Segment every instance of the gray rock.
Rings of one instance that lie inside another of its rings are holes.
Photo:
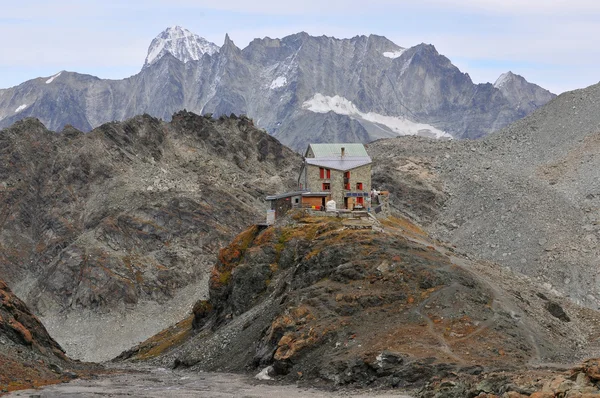
[[[405,50],[384,37],[373,35],[341,40],[326,36],[316,37],[300,33],[277,39],[255,39],[242,51],[227,36],[221,48],[179,27],[172,27],[161,33],[152,41],[144,67],[138,74],[122,80],[104,80],[92,76],[64,71],[50,78],[37,78],[0,91],[0,129],[26,117],[36,117],[52,130],[61,130],[67,124],[85,132],[112,120],[124,120],[143,113],[168,120],[174,112],[184,109],[214,116],[247,114],[259,125],[294,150],[304,150],[308,142],[366,142],[406,134],[433,136],[435,128],[458,138],[477,138],[488,134],[524,116],[553,98],[552,94],[511,73],[503,77],[503,84],[476,84],[431,45],[421,44]],[[353,112],[330,109],[325,105],[309,106],[317,98],[354,105]],[[373,118],[369,113],[381,115]]]
[[[273,380],[273,376],[275,376],[275,371],[273,367],[274,366],[267,366],[258,373],[255,377],[258,380]]]
[[[589,233],[595,229],[600,204],[597,199],[600,158],[594,150],[599,145],[597,133],[600,123],[597,106],[600,95],[600,84],[585,89],[564,93],[525,118],[482,140],[473,142],[453,141],[450,159],[443,156],[450,151],[445,143],[413,137],[381,140],[369,146],[370,155],[375,161],[373,180],[393,194],[392,206],[398,211],[416,217],[441,239],[450,242],[464,252],[505,265],[516,271],[549,283],[551,288],[593,308],[598,305],[587,297],[600,295],[598,284],[589,283],[595,276],[589,271],[595,269],[600,252],[597,246],[597,235]],[[421,171],[412,174],[401,166],[409,161],[423,165]],[[482,165],[491,165],[484,178],[476,180],[473,176],[481,174]],[[489,246],[488,242],[497,244],[501,251]],[[449,223],[456,223],[459,228],[449,229]],[[459,213],[462,221],[456,222]],[[569,278],[568,286],[563,283]]]

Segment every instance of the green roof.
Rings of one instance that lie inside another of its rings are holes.
[[[309,148],[307,150],[307,154],[310,148],[316,158],[324,157],[341,156],[341,148],[345,148],[345,156],[357,156],[364,157],[369,156],[363,144],[359,143],[322,143],[318,144],[309,144]]]

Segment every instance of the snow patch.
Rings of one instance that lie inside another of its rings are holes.
[[[383,55],[385,57],[393,59],[400,57],[406,50],[407,49],[400,49],[400,50],[389,52],[384,52]]]
[[[25,109],[25,107],[26,109],[28,105],[26,104],[24,104],[22,105],[17,108],[16,107],[15,113],[17,113]]]
[[[274,370],[273,366],[268,366],[265,368],[254,377],[258,380],[273,380],[272,374],[274,374]]]
[[[496,88],[499,88],[503,86],[506,82],[510,80],[513,75],[511,72],[509,72],[501,74],[494,84],[495,89]]]
[[[46,84],[50,84],[51,83],[62,74],[62,71],[60,72],[46,80]]]
[[[280,76],[273,80],[273,81],[270,86],[270,89],[276,89],[282,87],[283,87],[287,84],[287,80],[286,77],[282,76]]]
[[[391,116],[387,116],[371,112],[365,113],[360,111],[352,102],[345,98],[337,95],[333,97],[325,96],[317,92],[310,100],[303,102],[302,108],[317,113],[327,113],[332,111],[337,114],[344,115],[385,126],[399,135],[421,135],[439,138],[452,138],[451,135],[430,125],[421,123],[417,123],[402,117]]]
[[[178,26],[174,26],[167,29],[160,34],[151,42],[146,59],[145,65],[150,65],[168,52],[184,63],[194,60],[199,60],[206,53],[211,55],[219,51],[219,47],[214,44],[184,28]]]

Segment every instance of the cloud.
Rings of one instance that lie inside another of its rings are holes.
[[[597,81],[596,73],[589,65],[600,63],[600,53],[595,38],[600,36],[600,2],[585,0],[533,0],[525,2],[518,0],[375,0],[368,2],[353,0],[258,1],[252,2],[237,0],[132,0],[125,2],[113,0],[89,0],[84,2],[73,0],[24,0],[3,4],[0,33],[5,40],[0,41],[0,68],[29,68],[36,71],[46,65],[48,76],[61,69],[94,71],[94,67],[103,70],[139,69],[143,63],[149,43],[160,31],[171,25],[180,24],[221,46],[226,31],[240,48],[256,37],[282,37],[302,30],[314,35],[326,35],[344,38],[373,33],[386,36],[401,46],[409,46],[424,42],[430,43],[477,80],[493,81],[502,68],[515,69],[529,80],[537,82],[548,81],[555,90],[580,87]],[[1,76],[0,87],[19,83],[20,74],[11,81],[11,75]]]
[[[495,15],[543,15],[589,15],[589,13],[600,13],[600,3],[595,0],[530,0],[526,1],[518,0],[421,0],[420,4],[426,6],[434,6],[456,11],[468,11],[474,13],[492,13]]]
[[[341,14],[371,14],[383,11],[401,13],[418,9],[442,9],[453,12],[488,13],[514,15],[523,15],[527,14],[544,15],[552,14],[561,15],[600,13],[600,3],[595,0],[531,0],[527,1],[517,0],[421,0],[417,3],[413,0],[375,0],[368,2],[361,0],[331,0],[325,1],[315,0],[293,1],[265,0],[250,2],[243,0],[150,0],[146,3],[155,6],[174,6],[227,11],[231,12],[242,13],[277,15],[320,15],[332,13]]]

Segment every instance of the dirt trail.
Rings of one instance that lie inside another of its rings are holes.
[[[452,351],[449,345],[446,341],[443,335],[435,331],[434,322],[430,317],[422,312],[423,310],[429,303],[443,292],[450,290],[456,289],[456,285],[455,283],[445,288],[440,290],[433,294],[427,299],[420,303],[414,311],[420,316],[427,322],[427,327],[428,333],[432,336],[439,342],[441,350],[443,351],[450,357],[459,363],[463,364],[467,362],[461,357]]]
[[[492,307],[495,311],[494,317],[481,324],[479,328],[456,342],[460,342],[471,339],[491,326],[498,319],[498,310],[501,308],[510,312],[511,316],[519,321],[522,327],[526,332],[534,353],[528,362],[528,366],[532,368],[547,367],[566,368],[565,364],[546,362],[542,360],[541,348],[535,336],[535,333],[527,323],[522,321],[525,315],[522,310],[511,300],[501,293],[495,283],[493,283],[488,275],[483,275],[474,268],[470,260],[458,255],[452,253],[448,251],[448,247],[440,243],[423,238],[406,234],[406,238],[410,241],[426,246],[430,246],[440,253],[447,255],[452,265],[465,269],[470,270],[475,277],[477,279],[487,287],[492,296]],[[435,331],[433,320],[421,312],[425,305],[444,291],[455,287],[451,285],[437,292],[418,306],[415,312],[425,319],[428,324],[428,332],[438,340],[442,346],[442,350],[459,362],[464,362],[464,360],[453,352],[447,343],[443,335]]]

